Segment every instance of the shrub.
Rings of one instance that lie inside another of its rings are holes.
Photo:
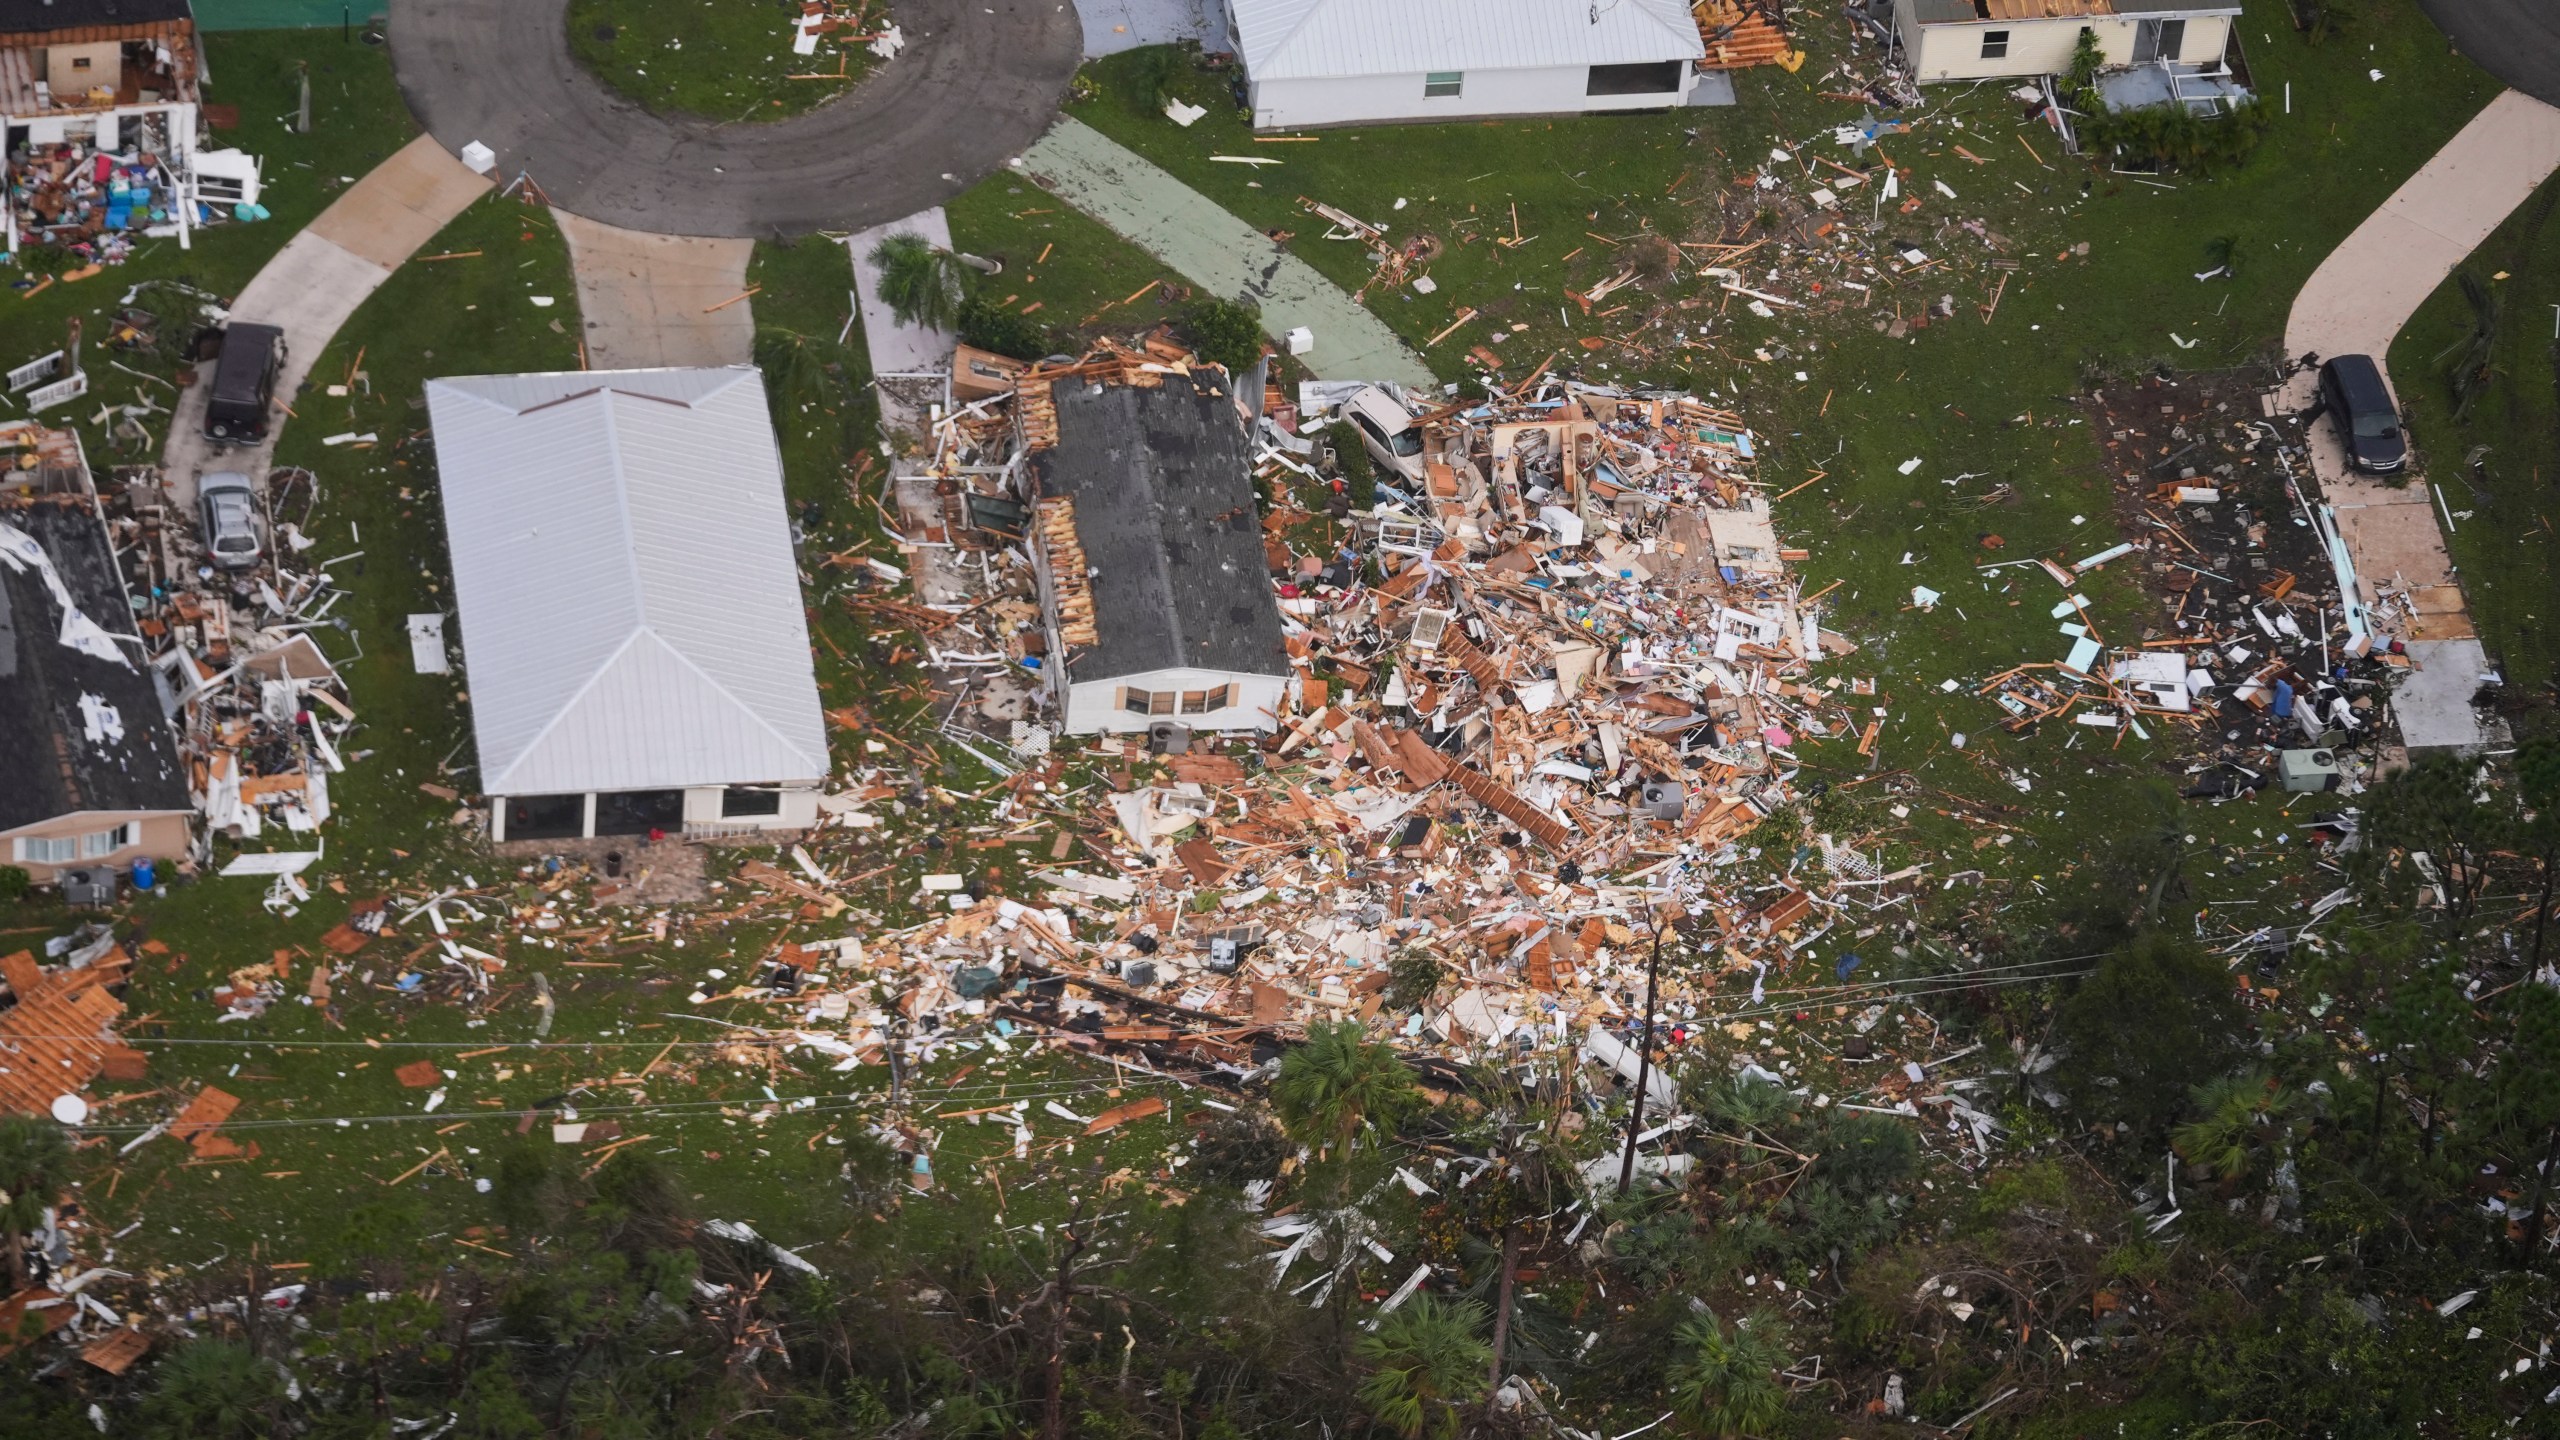
[[[30,872],[20,867],[12,865],[0,865],[0,902],[16,901],[23,898],[33,886]]]
[[[1257,304],[1202,295],[1186,305],[1181,313],[1181,323],[1200,355],[1227,368],[1233,374],[1241,375],[1259,359],[1262,353],[1261,313]]]
[[[981,295],[969,299],[959,310],[956,327],[961,341],[967,345],[1019,360],[1036,361],[1064,347],[1055,343],[1049,328]]]

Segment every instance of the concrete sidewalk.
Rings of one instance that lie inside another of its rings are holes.
[[[951,332],[906,323],[898,319],[879,294],[880,270],[872,261],[872,252],[890,236],[912,233],[939,249],[954,249],[946,213],[939,207],[852,234],[845,239],[857,305],[884,430],[921,432],[931,407],[947,398],[947,385],[939,378],[949,373],[958,336]]]
[[[754,243],[748,240],[668,236],[626,230],[555,209],[553,214],[568,245],[576,281],[588,366],[595,369],[715,366],[752,363],[755,328],[751,300],[740,300]]]
[[[275,393],[279,403],[292,405],[312,366],[344,323],[387,277],[491,185],[465,167],[430,137],[421,135],[355,183],[260,270],[235,299],[229,313],[237,320],[278,325],[285,331],[287,354]],[[260,482],[272,463],[274,444],[288,418],[279,410],[265,445],[218,451],[201,437],[204,407],[213,367],[200,367],[199,382],[180,395],[161,463],[174,500],[192,506],[197,477],[209,471],[238,471]]]
[[[1072,118],[1063,117],[1016,162],[1017,168],[1069,203],[1148,251],[1201,289],[1225,298],[1248,298],[1261,304],[1266,333],[1280,341],[1293,326],[1312,329],[1316,343],[1303,362],[1320,378],[1392,381],[1424,387],[1435,383],[1427,364],[1382,322],[1320,273],[1159,167]]]
[[[2386,367],[2389,348],[2416,310],[2469,254],[2560,165],[2560,110],[2513,90],[2496,98],[2327,257],[2311,276],[2289,314],[2285,343],[2289,356],[2367,354]],[[2362,603],[2373,606],[2383,588],[2400,593],[2415,613],[2392,621],[2388,629],[2405,642],[2415,671],[2392,701],[2407,748],[2475,750],[2492,740],[2469,701],[2489,663],[2479,643],[2443,532],[2432,482],[2414,471],[2395,486],[2352,471],[2333,421],[2312,425],[2305,439],[2315,477],[2355,567]],[[2306,410],[2315,400],[2316,376],[2306,369],[2290,378],[2276,398],[2289,411]]]

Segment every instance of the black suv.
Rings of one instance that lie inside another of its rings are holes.
[[[2376,474],[2399,473],[2407,464],[2407,447],[2399,417],[2378,365],[2369,355],[2333,356],[2319,370],[2319,392],[2322,408],[2336,420],[2353,468]]]

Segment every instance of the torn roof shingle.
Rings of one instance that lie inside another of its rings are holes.
[[[0,831],[85,812],[188,811],[191,798],[153,679],[145,667],[130,605],[103,529],[87,504],[40,503],[0,511],[0,542],[10,554],[0,560],[0,738]],[[19,551],[19,535],[38,547],[76,609],[110,637],[122,656],[114,661],[64,642],[64,610],[43,567]],[[102,719],[100,738],[91,740],[89,710]]]
[[[1077,538],[1088,566],[1099,644],[1071,648],[1067,666],[1071,681],[1107,680],[1177,667],[1267,675],[1290,674],[1275,595],[1268,575],[1244,425],[1222,371],[1205,370],[1190,378],[1169,375],[1160,386],[1104,385],[1062,379],[1051,392],[1057,416],[1058,443],[1034,457],[1042,494],[1073,500]]]

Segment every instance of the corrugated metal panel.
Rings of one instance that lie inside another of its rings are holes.
[[[1628,63],[1702,58],[1705,49],[1685,0],[1616,0],[1595,5],[1587,0],[1230,0],[1244,64],[1254,79],[1286,79]]]
[[[428,385],[484,790],[502,795],[821,779],[829,766],[776,450],[759,376],[751,367],[448,378]]]

